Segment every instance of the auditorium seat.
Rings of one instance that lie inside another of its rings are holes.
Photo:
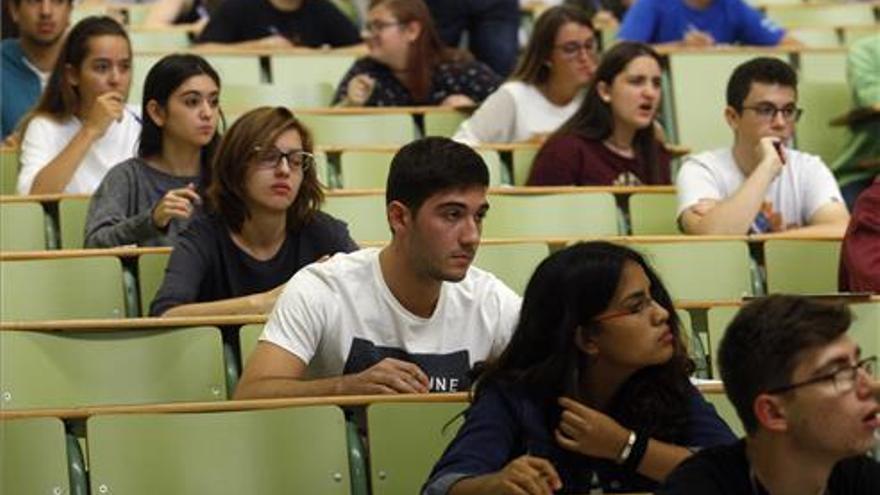
[[[61,245],[61,249],[82,249],[84,245],[85,227],[87,220],[90,201],[90,197],[69,197],[61,199],[58,203],[58,210],[59,226]]]
[[[247,362],[257,345],[261,334],[263,333],[264,324],[250,324],[241,326],[238,332],[241,358],[243,367],[246,366]]]
[[[676,235],[680,234],[676,217],[677,201],[676,193],[634,193],[629,198],[629,210],[631,231],[633,235]]]
[[[32,251],[43,250],[47,248],[46,239],[45,212],[39,202],[24,202],[22,203],[0,203],[0,251]]]
[[[166,267],[171,253],[150,253],[140,255],[137,260],[137,270],[139,302],[141,310],[141,315],[147,316],[149,313],[150,306],[163,281]]]
[[[768,293],[794,293],[798,294],[835,293],[838,287],[838,269],[840,257],[840,240],[800,240],[772,239],[764,242],[764,258]]]
[[[0,195],[11,195],[16,194],[17,177],[19,165],[18,161],[19,153],[17,148],[0,147]]]
[[[474,265],[493,274],[517,293],[523,295],[528,282],[535,269],[551,252],[547,243],[539,242],[505,243],[484,243],[480,245],[474,261]]]
[[[358,243],[374,241],[387,241],[391,239],[391,234],[386,215],[386,207],[384,194],[368,194],[364,195],[339,196],[341,195],[327,196],[323,206],[322,211],[346,222],[351,236]]]
[[[84,477],[75,478],[73,490],[71,488],[71,479],[68,473],[67,445],[63,423],[60,419],[46,417],[0,421],[0,489],[1,494],[84,494],[86,487]]]
[[[611,193],[597,192],[573,192],[569,193],[528,194],[493,194],[489,199],[491,207],[483,223],[483,238],[578,237],[608,235],[618,235],[618,215],[614,197]]]

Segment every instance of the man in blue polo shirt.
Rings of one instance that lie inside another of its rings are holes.
[[[63,43],[63,36],[69,24],[73,0],[11,0],[9,4],[9,13],[19,30],[19,38],[4,40],[0,46],[0,56],[2,56],[2,72],[0,76],[2,92],[2,103],[0,107],[0,125],[4,139],[14,130],[20,119],[37,101],[48,78]]]
[[[684,46],[709,46],[717,44],[769,45],[788,44],[800,44],[797,40],[787,35],[785,31],[742,0],[638,0],[626,13],[618,35],[619,39],[656,44],[666,44]]]

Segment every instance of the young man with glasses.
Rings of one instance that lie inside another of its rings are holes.
[[[734,147],[704,152],[690,157],[684,162],[677,177],[678,205],[678,221],[684,232],[692,234],[752,234],[786,232],[793,235],[816,234],[842,236],[849,216],[836,181],[821,158],[788,148],[802,110],[797,107],[797,76],[789,65],[775,58],[759,57],[742,64],[735,69],[728,83],[725,117],[734,134]]]
[[[880,492],[880,463],[866,455],[877,443],[880,420],[880,392],[876,380],[876,356],[863,356],[859,347],[846,333],[852,316],[845,305],[824,303],[797,296],[772,296],[752,303],[742,309],[727,329],[719,349],[719,361],[726,392],[737,411],[747,433],[746,438],[732,445],[703,450],[682,464],[671,474],[659,495],[697,494],[706,495],[875,495]]]

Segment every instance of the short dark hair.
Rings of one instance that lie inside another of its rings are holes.
[[[797,90],[797,74],[788,63],[774,57],[757,57],[737,66],[729,79],[726,92],[727,105],[740,112],[753,82],[769,84],[777,84]]]
[[[782,295],[773,295],[750,303],[742,308],[727,328],[719,347],[718,358],[726,393],[736,410],[747,433],[752,434],[757,430],[758,424],[752,407],[757,396],[770,390],[789,384],[798,361],[799,354],[803,351],[825,345],[840,337],[849,327],[852,317],[847,305],[839,303],[820,302],[802,296]]]
[[[467,146],[443,137],[427,137],[410,143],[402,147],[392,159],[386,186],[386,204],[396,201],[401,202],[415,214],[427,198],[441,191],[466,188],[473,186],[488,187],[489,181],[488,169],[482,157]]]

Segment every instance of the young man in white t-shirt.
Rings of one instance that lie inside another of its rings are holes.
[[[476,363],[501,354],[519,317],[520,297],[491,274],[470,266],[480,241],[482,219],[487,211],[488,170],[480,157],[468,147],[445,138],[426,138],[402,147],[392,161],[386,189],[387,218],[394,237],[388,247],[335,255],[325,262],[307,266],[292,277],[280,295],[259,342],[249,360],[235,394],[236,398],[461,391],[470,387],[470,372]]]
[[[706,234],[784,233],[788,235],[820,235],[843,236],[849,216],[838,186],[827,166],[818,157],[787,148],[802,109],[797,108],[797,76],[789,65],[775,58],[759,57],[737,66],[728,83],[725,116],[734,133],[734,147],[709,151],[688,157],[678,173],[677,182],[679,224],[686,234]]]

